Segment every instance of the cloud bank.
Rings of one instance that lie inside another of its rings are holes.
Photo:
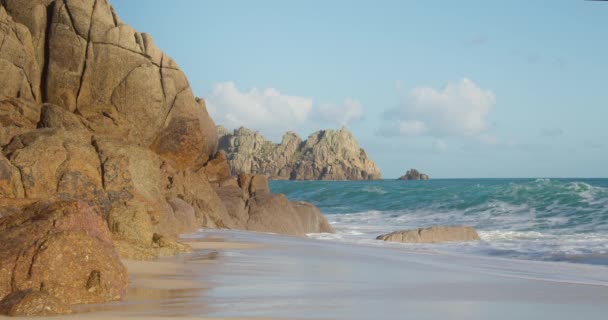
[[[247,91],[242,91],[232,82],[223,82],[215,85],[206,98],[207,105],[209,112],[216,123],[229,128],[237,128],[242,126],[259,131],[270,136],[280,136],[286,131],[318,127],[319,123],[328,126],[344,126],[354,121],[361,119],[363,115],[363,108],[360,102],[349,97],[341,104],[326,103],[316,104],[312,98],[286,94],[275,88],[269,88],[263,89],[253,88]]]

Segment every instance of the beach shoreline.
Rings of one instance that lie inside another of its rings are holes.
[[[599,266],[472,256],[395,246],[379,247],[239,231],[207,230],[182,238],[194,247],[193,253],[150,261],[125,261],[130,277],[129,293],[124,301],[100,305],[89,305],[76,308],[77,314],[49,319],[149,319],[175,318],[188,319],[369,319],[377,317],[394,318],[404,314],[413,319],[436,319],[444,317],[455,319],[509,319],[516,315],[521,318],[566,319],[577,314],[587,319],[602,319],[608,311],[608,268]]]

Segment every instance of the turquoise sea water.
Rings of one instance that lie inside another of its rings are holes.
[[[308,201],[318,206],[336,230],[336,235],[309,235],[314,238],[337,241],[356,242],[377,245],[391,245],[374,240],[377,235],[397,230],[425,227],[436,225],[467,225],[476,227],[483,241],[476,243],[429,245],[408,245],[440,250],[524,259],[558,261],[608,265],[608,179],[448,179],[425,181],[398,181],[390,180],[366,182],[282,181],[271,181],[272,192],[284,193],[292,200]]]

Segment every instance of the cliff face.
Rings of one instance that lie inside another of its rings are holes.
[[[120,298],[126,292],[127,278],[119,257],[148,259],[190,250],[175,239],[178,234],[196,231],[200,227],[241,229],[299,235],[312,232],[331,232],[331,228],[317,209],[309,204],[289,202],[285,197],[269,193],[266,178],[253,176],[231,177],[229,164],[223,154],[216,153],[218,140],[213,120],[209,117],[203,100],[194,97],[187,79],[176,63],[156,46],[149,35],[137,32],[120,20],[107,0],[0,0],[0,314],[31,315],[51,309],[66,312],[70,309],[56,304],[97,303]],[[41,310],[27,310],[28,300],[55,306]]]
[[[324,130],[316,132],[309,136],[307,140],[303,141],[293,132],[285,133],[280,144],[275,144],[263,137],[260,133],[244,128],[237,129],[231,134],[224,128],[218,125],[217,130],[219,138],[219,149],[225,151],[231,166],[233,174],[245,173],[266,175],[273,179],[284,180],[372,180],[381,179],[381,173],[375,164],[359,146],[351,133],[345,128],[336,131],[332,130]]]

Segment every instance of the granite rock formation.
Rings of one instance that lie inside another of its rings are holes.
[[[409,169],[406,174],[398,179],[399,180],[429,180],[430,178],[427,174],[421,173],[418,170],[414,169]]]
[[[456,226],[437,226],[435,227],[418,229],[414,230],[399,231],[384,235],[378,236],[376,240],[381,240],[390,242],[413,243],[430,243],[453,242],[459,242],[476,241],[480,240],[479,236],[474,228],[470,227]]]
[[[178,242],[177,235],[195,231],[201,227],[246,229],[298,235],[332,230],[317,209],[306,204],[288,202],[284,197],[270,194],[265,177],[238,178],[232,176],[228,161],[222,153],[216,153],[218,140],[214,122],[209,116],[203,100],[194,97],[187,79],[175,62],[158,48],[149,35],[137,32],[120,20],[107,0],[0,0],[0,313],[26,316],[67,313],[71,304],[96,303],[120,299],[128,286],[126,272],[119,258],[149,259],[189,251],[189,247]]]
[[[265,138],[258,132],[254,132],[245,128],[239,128],[230,133],[224,128],[218,125],[217,130],[219,138],[219,149],[225,151],[234,175],[242,173],[264,175],[276,180],[374,180],[381,179],[381,173],[373,161],[369,159],[366,153],[357,143],[352,134],[345,128],[336,131],[332,130],[324,130],[313,133],[304,141],[293,132],[289,132],[284,135],[280,144],[275,144]]]

